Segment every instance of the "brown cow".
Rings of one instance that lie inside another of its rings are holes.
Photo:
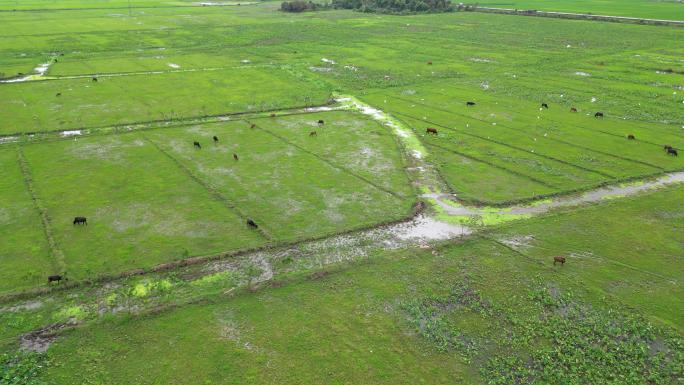
[[[428,65],[432,65],[433,64],[432,61],[428,61],[427,63]]]
[[[566,261],[566,258],[562,256],[555,256],[554,259],[554,265],[556,265],[556,263],[561,263],[562,267]]]
[[[275,113],[271,113],[270,116],[271,117],[276,117],[276,114]]]
[[[317,132],[315,131],[311,131],[309,135],[310,137],[317,136]]]
[[[256,124],[251,124],[250,128],[254,129],[255,128],[257,127]]]
[[[633,134],[629,134],[628,136],[627,134],[627,139],[630,140],[634,140],[636,139],[634,135]]]
[[[573,113],[577,113],[578,112],[577,108],[573,107],[569,110]]]
[[[437,129],[429,127],[427,128],[426,129],[426,134],[430,134],[437,135],[438,133]]]
[[[238,155],[234,153],[233,156],[234,160],[236,161],[240,160],[239,159]]]

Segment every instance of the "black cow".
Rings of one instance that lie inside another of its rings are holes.
[[[234,160],[236,161],[240,160],[239,159],[238,155],[234,153],[233,156]]]
[[[61,93],[57,93],[56,96],[56,97],[60,97],[61,95]]]
[[[65,280],[69,280],[65,277],[65,273],[64,275],[54,275],[48,276],[48,284],[50,284],[53,282],[61,283],[62,280],[67,281]]]
[[[476,104],[475,102],[469,101],[465,104],[468,106],[475,106]]]
[[[96,77],[92,77],[92,81],[94,82],[98,82],[98,78]]]
[[[633,134],[629,134],[628,136],[627,134],[627,139],[630,140],[634,140],[636,139],[634,135]]]
[[[218,137],[217,136],[213,136],[213,140],[216,145],[219,141]]]
[[[569,110],[573,113],[577,113],[578,112],[577,108],[573,107]]]
[[[596,112],[594,116],[595,118],[599,118],[599,117],[603,118],[604,116],[605,115],[601,112]]]
[[[670,148],[667,150],[667,154],[670,155],[674,156],[678,156],[678,154],[677,150],[673,148]]]
[[[318,122],[317,122],[319,126],[321,126],[325,124],[324,120],[320,119],[322,120],[318,120]]]
[[[669,152],[668,151],[673,148],[671,145],[664,145],[663,148],[665,152]]]
[[[542,103],[541,106],[543,108],[548,109],[549,107],[547,103]]]
[[[258,226],[252,219],[248,218],[247,221],[248,226],[250,226],[252,228],[257,229],[258,227]]]
[[[78,216],[80,217],[75,217],[73,221],[73,225],[87,225],[87,221],[86,217],[82,217]]]
[[[199,142],[198,141],[194,141],[193,144],[194,147],[198,149],[201,149],[201,146]]]

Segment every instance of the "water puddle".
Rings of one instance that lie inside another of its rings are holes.
[[[57,57],[52,57],[48,62],[41,64],[34,68],[34,74],[27,75],[5,80],[0,80],[0,83],[18,83],[30,81],[38,80],[42,79],[49,69],[49,68],[55,61]]]
[[[82,135],[82,131],[80,130],[72,130],[70,131],[65,131],[61,132],[61,136],[63,137],[78,136]]]
[[[609,186],[591,190],[581,194],[544,200],[527,205],[516,205],[504,208],[470,207],[460,204],[447,194],[438,194],[432,193],[424,194],[423,197],[430,199],[434,202],[440,210],[451,216],[481,216],[492,215],[505,216],[536,215],[544,213],[556,208],[577,206],[582,204],[595,203],[607,200],[625,197],[679,183],[684,183],[684,172],[670,173],[650,181],[637,182],[613,186]]]

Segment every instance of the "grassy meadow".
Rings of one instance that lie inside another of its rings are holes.
[[[468,218],[476,233],[466,238],[437,242],[418,221],[403,225],[424,232],[414,244],[381,237],[397,230],[383,225],[409,218],[417,201],[451,197],[454,205],[503,206],[523,202],[532,206],[602,186],[647,182],[649,178],[684,170],[684,32],[683,28],[462,12],[397,16],[336,10],[295,14],[279,12],[280,2],[207,2],[144,0],[0,0],[0,380],[0,384],[513,384],[676,384],[684,378],[683,303],[684,190],[681,185],[555,211],[485,228],[479,216]],[[684,5],[674,1],[484,1],[479,5],[684,20]],[[434,206],[420,220],[460,220]],[[47,276],[65,273],[72,284],[48,288]],[[332,100],[346,94],[366,106]],[[87,216],[88,226],[73,226],[75,216]],[[184,267],[192,257],[217,257]],[[553,256],[566,256],[565,265],[553,265]],[[678,149],[680,156],[667,155],[665,144]],[[142,275],[117,277],[141,269]],[[152,271],[167,263],[171,270]]]
[[[5,246],[9,255],[20,252],[27,257],[8,259],[6,274],[15,277],[2,285],[3,291],[40,285],[48,274],[68,272],[70,279],[79,280],[153,266],[194,256],[211,255],[315,238],[402,219],[410,215],[415,193],[403,168],[401,152],[389,130],[362,116],[348,112],[325,112],[254,120],[256,127],[246,121],[222,122],[122,134],[71,138],[21,146],[21,150],[30,174],[31,187],[48,219],[47,228],[53,235],[54,243],[49,251],[34,239],[42,240],[41,223],[28,195],[13,148],[5,148],[1,153],[12,178],[12,188],[2,192],[17,205],[3,211],[3,220],[8,222],[7,234],[16,233]],[[73,226],[75,215],[89,218],[88,226]],[[259,225],[259,230],[250,229],[245,222],[249,217]],[[333,152],[333,143],[346,143],[338,152]],[[319,118],[328,121],[324,127],[317,126]],[[193,147],[194,140],[204,145],[200,150]],[[345,158],[360,159],[364,161],[346,162]],[[310,137],[310,130],[317,130],[318,136]],[[213,136],[220,138],[219,143],[213,144]]]
[[[203,303],[137,317],[115,317],[65,333],[50,350],[51,365],[44,376],[59,384],[73,384],[72,374],[78,372],[86,383],[189,383],[226,384],[251,383],[385,383],[389,384],[444,383],[566,383],[589,381],[599,383],[675,383],[683,362],[681,331],[684,326],[681,281],[681,242],[682,220],[683,189],[679,187],[638,197],[555,214],[504,227],[467,241],[426,250],[381,252],[366,262],[335,269],[326,277],[304,275],[280,287],[236,295],[216,294]],[[567,255],[566,266],[552,265],[553,255]]]

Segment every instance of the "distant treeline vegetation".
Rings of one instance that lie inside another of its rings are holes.
[[[447,12],[455,10],[450,0],[332,0],[332,4],[326,3],[323,4],[310,1],[297,0],[286,1],[281,4],[281,11],[288,12],[299,12],[312,11],[335,8],[336,9],[350,9],[365,12],[370,12],[400,14],[418,13]]]
[[[332,5],[334,8],[351,9],[367,12],[390,13],[398,14],[411,13],[448,12],[454,10],[450,0],[333,0]]]
[[[297,0],[292,1],[284,1],[281,5],[281,11],[288,12],[297,12],[314,11],[324,9],[329,9],[331,5],[327,4],[321,4],[315,3],[311,1]]]

